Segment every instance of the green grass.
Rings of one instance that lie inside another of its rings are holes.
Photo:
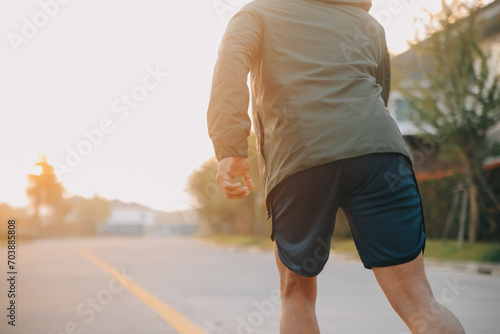
[[[331,249],[335,252],[358,256],[357,250],[355,246],[354,241],[351,239],[347,239],[341,240],[334,238],[332,241],[331,245]]]
[[[493,262],[500,262],[500,243],[488,242],[483,242],[474,244],[464,243],[461,250],[458,249],[456,241],[448,241],[443,246],[440,240],[427,240],[424,257],[428,259],[433,259],[453,261]],[[332,249],[338,252],[357,255],[357,252],[353,240],[343,240],[339,241],[333,240],[332,245]]]
[[[425,251],[425,257],[431,259],[441,259],[461,261],[490,262],[500,262],[500,243],[488,242],[483,242],[474,244],[464,243],[462,249],[458,251],[457,242],[455,241],[449,241],[443,246],[439,240],[428,240]]]
[[[452,261],[494,262],[500,262],[500,243],[490,242],[483,242],[474,244],[464,243],[463,248],[458,251],[457,241],[449,241],[443,246],[439,240],[427,240],[425,252],[425,258]],[[215,242],[223,245],[241,247],[247,247],[256,246],[263,249],[272,249],[273,245],[268,237],[220,235],[203,237],[207,240]],[[357,256],[357,251],[352,239],[340,240],[333,239],[332,244],[332,250],[336,252]]]

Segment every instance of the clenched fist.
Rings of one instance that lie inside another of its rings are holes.
[[[216,178],[217,182],[221,187],[228,198],[233,199],[241,199],[247,197],[252,189],[254,188],[254,183],[251,176],[250,171],[249,163],[247,158],[239,157],[226,157],[221,160]],[[238,183],[234,183],[234,179],[239,176],[242,176],[245,184]]]

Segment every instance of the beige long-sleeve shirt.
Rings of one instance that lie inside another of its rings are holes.
[[[383,27],[367,11],[371,5],[370,1],[356,0],[337,1],[321,0],[256,0],[243,7],[230,21],[221,43],[214,73],[208,115],[208,127],[218,160],[230,156],[247,157],[247,137],[250,132],[251,122],[247,113],[249,101],[247,74],[251,76],[253,122],[258,141],[259,165],[266,195],[282,180],[302,170],[334,161],[373,153],[398,152],[411,157],[397,126],[386,108],[390,85],[390,64]]]

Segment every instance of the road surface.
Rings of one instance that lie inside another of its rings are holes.
[[[107,334],[204,333],[225,334],[278,333],[280,308],[278,290],[278,276],[272,253],[224,248],[189,237],[105,237],[81,239],[45,240],[21,244],[17,249],[15,288],[15,327],[8,325],[9,289],[6,246],[0,250],[2,277],[0,288],[0,303],[2,311],[0,330],[1,334]],[[318,279],[319,291],[317,310],[321,333],[369,333],[398,334],[409,333],[404,324],[393,311],[378,286],[371,272],[356,262],[337,261],[333,256]],[[500,334],[500,278],[483,275],[473,275],[428,268],[428,275],[435,295],[458,316],[468,333],[477,334]]]

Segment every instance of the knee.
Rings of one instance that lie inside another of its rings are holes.
[[[281,282],[280,287],[282,300],[292,299],[300,299],[304,302],[308,303],[315,304],[316,300],[317,287],[316,286],[316,277],[305,277],[298,275],[294,273],[288,273],[281,278]]]

